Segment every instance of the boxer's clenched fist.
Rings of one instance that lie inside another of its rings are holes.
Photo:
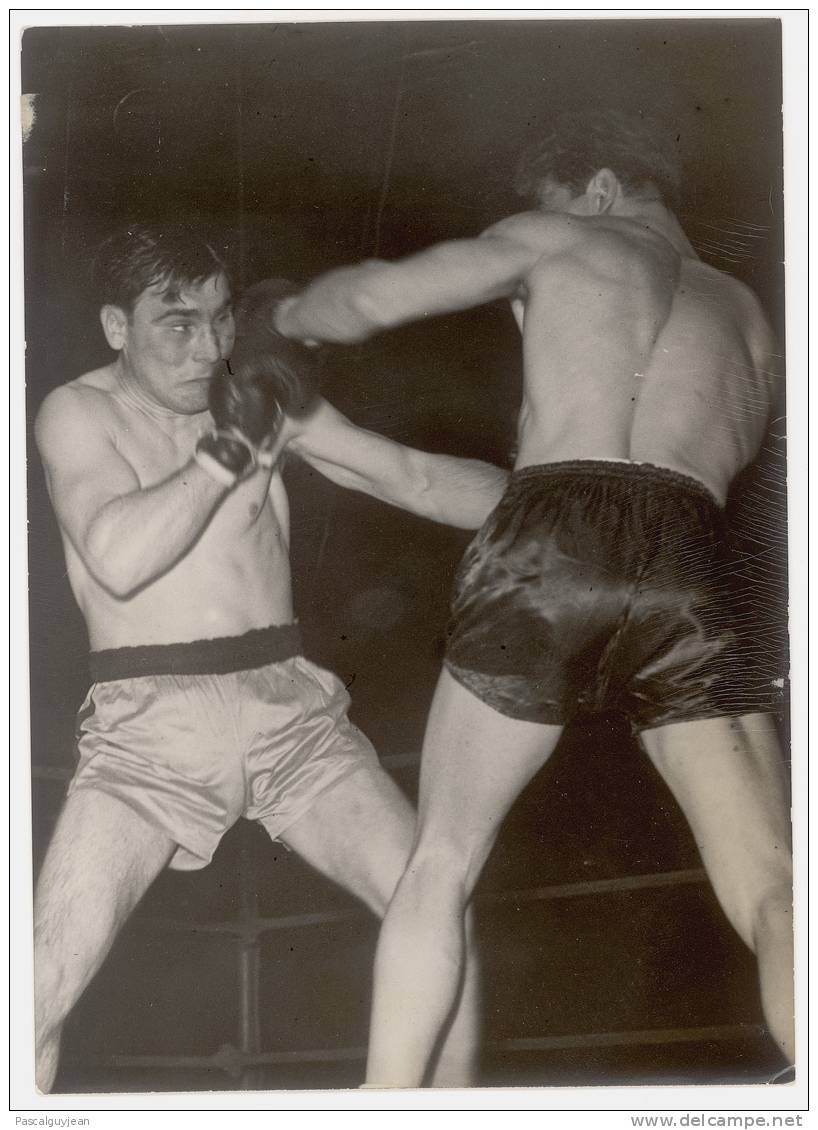
[[[279,304],[296,294],[297,288],[287,280],[272,278],[255,284],[246,291],[236,309],[236,341],[230,361],[231,374],[240,384],[261,385],[265,391],[261,396],[262,401],[269,395],[274,396],[283,412],[292,415],[302,414],[310,407],[319,390],[319,356],[315,350],[282,335],[275,329],[274,320]]]
[[[318,393],[318,358],[315,351],[278,333],[273,324],[276,308],[283,299],[293,294],[296,288],[285,279],[268,279],[248,289],[237,306],[235,343],[230,361],[210,384],[209,405],[217,430],[199,442],[197,458],[206,469],[229,485],[250,473],[256,465],[268,465],[269,450],[285,414],[300,415],[308,410]]]
[[[266,375],[265,368],[261,363],[257,374],[251,374],[249,363],[246,359],[241,368],[241,376],[237,374],[231,360],[230,369],[226,365],[211,382],[209,393],[209,405],[216,427],[221,430],[240,433],[253,447],[257,447],[278,430],[283,409],[278,383]]]

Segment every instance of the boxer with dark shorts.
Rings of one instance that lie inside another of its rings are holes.
[[[581,714],[615,710],[627,715],[635,732],[691,720],[748,714],[770,709],[772,671],[752,671],[741,651],[731,597],[731,573],[723,510],[702,483],[664,467],[587,460],[524,468],[513,475],[505,496],[466,551],[456,582],[445,663],[453,677],[483,702],[510,718],[561,726]]]
[[[567,722],[581,710],[624,709],[647,754],[677,799],[695,834],[705,867],[728,919],[757,957],[764,1017],[787,1062],[793,1062],[794,1028],[791,849],[786,775],[770,706],[772,686],[787,677],[780,655],[760,664],[741,637],[747,610],[730,608],[730,572],[721,511],[732,483],[760,452],[781,374],[779,350],[759,302],[746,286],[700,260],[673,212],[681,193],[677,135],[645,117],[602,111],[563,115],[521,164],[518,188],[531,199],[531,210],[502,219],[474,239],[452,239],[396,262],[370,260],[326,273],[277,309],[275,326],[300,341],[355,343],[393,326],[508,298],[522,334],[523,392],[513,479],[507,494],[467,552],[456,588],[447,655],[429,718],[423,750],[417,836],[409,865],[390,905],[378,946],[368,1080],[373,1085],[418,1086],[453,1005],[463,965],[463,915],[503,819],[526,784],[549,758]]]

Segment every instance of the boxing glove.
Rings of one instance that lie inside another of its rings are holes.
[[[285,279],[268,279],[248,289],[237,306],[235,314],[235,342],[230,361],[210,383],[209,405],[217,430],[201,439],[197,448],[197,460],[210,473],[228,485],[249,474],[257,464],[266,465],[264,448],[278,432],[284,412],[297,415],[307,411],[318,392],[318,359],[315,351],[278,333],[273,324],[276,307],[282,299],[295,293],[296,288]]]
[[[196,449],[196,458],[202,467],[215,478],[229,486],[252,472],[257,465],[265,465],[265,451],[280,426],[282,415],[277,386],[261,376],[251,376],[246,370],[240,379],[226,364],[211,381],[209,391],[209,405],[216,429],[200,439]]]
[[[231,375],[241,384],[260,385],[265,389],[260,400],[273,396],[284,412],[293,415],[302,414],[309,409],[319,390],[320,352],[284,336],[275,329],[274,322],[276,310],[281,301],[297,293],[298,288],[286,279],[272,278],[257,283],[245,292],[235,311],[236,339],[230,362]]]

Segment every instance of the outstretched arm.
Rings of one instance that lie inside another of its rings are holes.
[[[61,528],[93,577],[112,594],[123,599],[163,574],[191,548],[229,488],[210,477],[194,460],[156,486],[143,490],[131,465],[120,455],[100,418],[94,392],[63,386],[49,395],[38,414],[35,436],[44,464],[49,492]]]
[[[421,452],[354,425],[325,400],[321,400],[289,444],[290,448],[327,477],[342,486],[367,493],[386,502],[435,521],[465,529],[477,529],[502,497],[509,473],[482,461]]]
[[[485,232],[481,238],[447,241],[397,262],[372,260],[327,272],[308,285],[298,296],[283,300],[277,311],[275,324],[280,334],[306,341],[344,343],[359,342],[384,329],[427,317],[470,308],[502,297],[514,297],[542,250],[526,238],[520,238],[520,231],[506,221]]]

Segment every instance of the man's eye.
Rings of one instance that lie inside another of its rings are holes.
[[[185,333],[189,331],[191,327],[186,324],[177,324],[171,326],[172,331],[176,333]]]

